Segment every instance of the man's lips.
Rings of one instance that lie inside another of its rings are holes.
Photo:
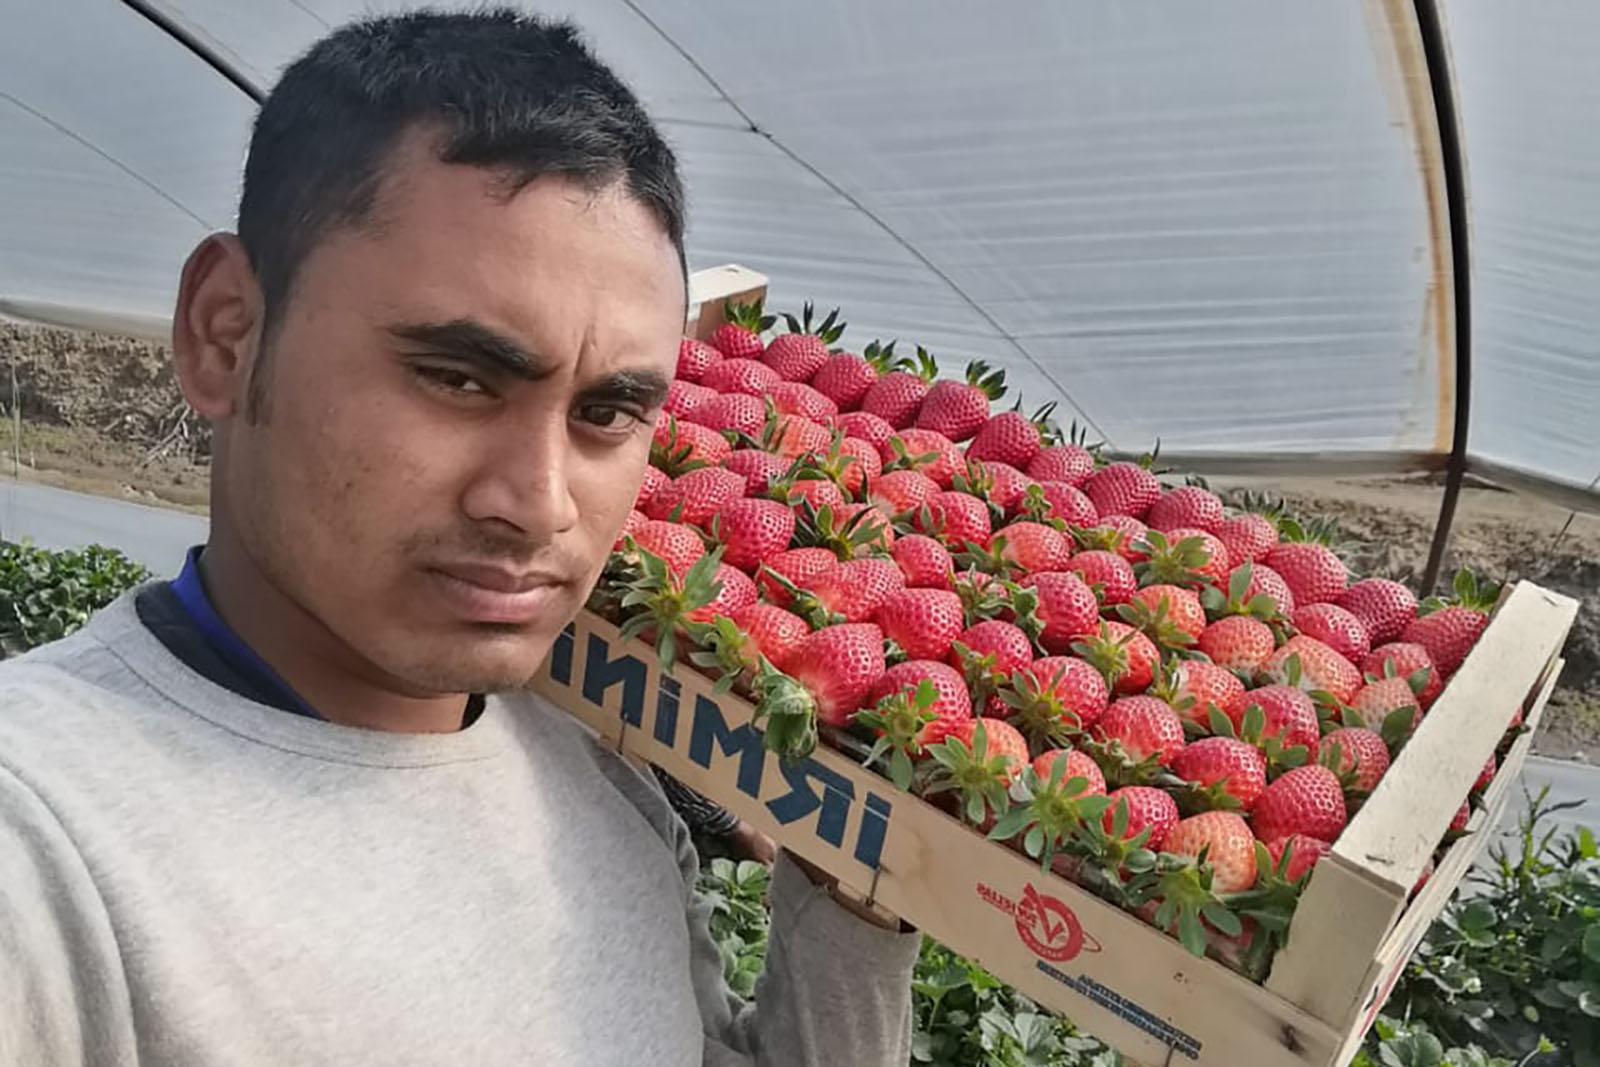
[[[445,597],[459,613],[476,622],[523,624],[535,621],[547,615],[564,595],[569,583],[565,576],[546,571],[515,571],[494,566],[468,563],[435,565],[429,572]]]

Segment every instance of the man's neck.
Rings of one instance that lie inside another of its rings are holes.
[[[468,695],[413,693],[361,657],[317,619],[271,583],[242,549],[225,541],[212,540],[201,555],[200,570],[208,598],[220,618],[322,718],[340,725],[399,733],[439,733],[460,730]]]

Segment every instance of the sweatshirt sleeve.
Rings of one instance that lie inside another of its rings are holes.
[[[6,768],[0,765],[0,971],[0,1064],[35,1064],[93,1063],[107,1067],[133,1066],[137,1059],[126,984],[109,918],[78,852],[47,806]]]
[[[920,934],[889,931],[863,921],[842,908],[781,851],[773,873],[768,954],[753,1006],[735,995],[724,982],[721,954],[709,931],[710,903],[694,889],[699,863],[692,844],[684,834],[677,850],[688,888],[693,978],[706,1030],[705,1067],[904,1067],[910,1060],[912,971],[920,945]]]

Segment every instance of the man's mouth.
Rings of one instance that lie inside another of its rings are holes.
[[[473,622],[512,624],[527,624],[545,618],[561,601],[569,584],[565,576],[548,571],[521,571],[490,565],[470,563],[453,563],[433,566],[427,572],[456,613]]]

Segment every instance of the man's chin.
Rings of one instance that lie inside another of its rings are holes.
[[[488,693],[524,687],[533,679],[549,654],[554,638],[504,630],[494,634],[480,634],[476,638],[445,640],[427,649],[420,649],[404,663],[390,666],[388,671],[418,691],[438,693]]]

